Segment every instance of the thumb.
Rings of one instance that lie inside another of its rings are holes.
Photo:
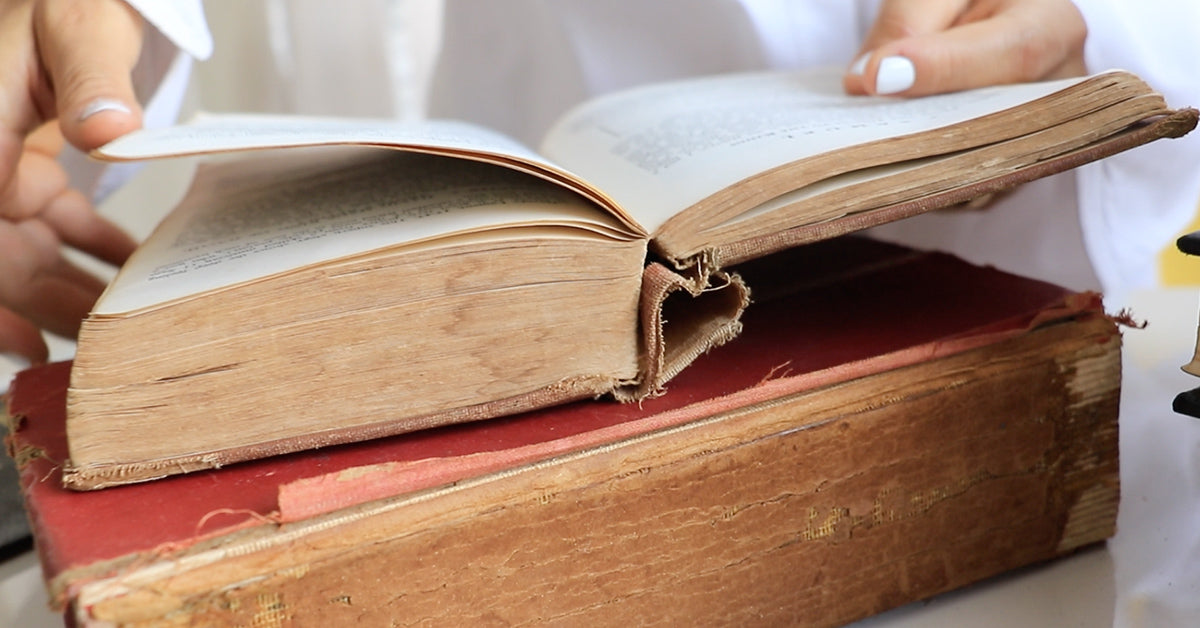
[[[63,137],[85,153],[142,125],[142,113],[132,86],[131,73],[140,55],[143,28],[140,15],[120,0],[49,0],[39,4],[34,17],[34,26],[40,54],[54,91],[56,112]]]

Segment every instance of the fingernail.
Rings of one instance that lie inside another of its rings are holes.
[[[848,72],[853,75],[861,75],[864,73],[867,63],[870,59],[871,53],[865,53],[855,60],[853,64],[849,68]]]
[[[128,114],[132,112],[130,108],[122,102],[114,99],[100,98],[89,102],[80,113],[78,120],[83,121],[99,113],[107,111],[114,111]]]
[[[880,62],[876,77],[876,94],[885,95],[899,93],[909,89],[915,84],[915,67],[911,60],[902,56],[891,56],[885,58]]]

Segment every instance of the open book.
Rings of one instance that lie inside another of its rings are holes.
[[[485,418],[607,393],[628,401],[652,395],[699,354],[737,335],[749,290],[730,268],[742,261],[974,198],[1163,137],[1184,135],[1196,125],[1196,110],[1170,110],[1159,95],[1128,72],[1110,72],[1078,80],[1001,87],[914,100],[844,96],[838,70],[720,76],[634,89],[585,103],[554,125],[537,152],[486,129],[446,120],[415,123],[250,116],[203,117],[188,126],[135,133],[98,150],[98,157],[122,160],[233,152],[201,168],[188,194],[121,271],[82,326],[69,395],[67,484],[85,489],[136,481],[290,451]]]

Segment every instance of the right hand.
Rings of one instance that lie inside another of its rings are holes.
[[[876,21],[860,50],[858,63],[843,78],[847,93],[920,96],[1001,84],[1085,75],[1084,46],[1087,35],[1087,24],[1072,0],[882,0]],[[890,63],[895,72],[880,72],[885,63]]]
[[[35,363],[48,358],[41,329],[72,338],[105,284],[63,257],[63,244],[115,265],[123,262],[136,246],[132,238],[97,213],[87,197],[68,186],[68,177],[56,159],[65,141],[86,152],[141,126],[141,110],[132,88],[131,71],[140,56],[143,24],[140,16],[121,0],[0,0],[0,130],[0,352],[16,353]]]

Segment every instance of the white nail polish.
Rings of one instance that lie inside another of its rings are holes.
[[[876,93],[883,95],[900,93],[911,88],[915,82],[915,67],[911,60],[902,56],[891,56],[883,59],[880,63],[876,78]]]
[[[81,112],[78,119],[81,121],[85,120],[99,113],[107,111],[114,111],[128,114],[133,112],[128,106],[117,100],[104,98],[100,98],[90,102]]]
[[[848,72],[853,75],[862,75],[870,58],[871,53],[865,53],[855,60],[853,64],[849,68]]]

